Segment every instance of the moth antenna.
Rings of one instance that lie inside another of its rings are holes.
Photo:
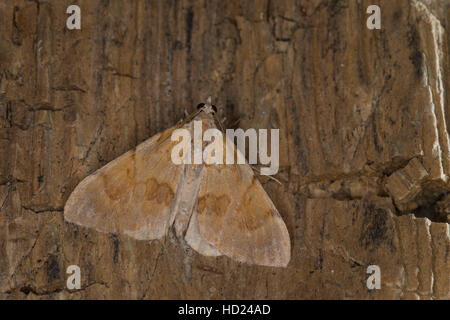
[[[275,181],[276,182],[281,185],[283,185],[283,183],[277,179],[269,175],[264,175],[266,176],[270,179]],[[256,171],[261,175],[262,175],[260,170],[254,166],[252,165],[250,165],[251,168]]]
[[[236,120],[231,126],[231,127],[235,127],[240,121],[241,119],[240,118]]]

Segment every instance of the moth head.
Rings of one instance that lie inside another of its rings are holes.
[[[206,103],[201,103],[197,105],[197,109],[201,109],[203,111],[207,113],[213,113],[211,114],[217,113],[217,107],[214,105],[213,105]]]

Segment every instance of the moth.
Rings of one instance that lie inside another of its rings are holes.
[[[183,122],[155,135],[85,178],[76,187],[65,204],[64,217],[66,221],[107,233],[120,233],[139,240],[151,240],[160,239],[172,232],[200,254],[207,256],[225,256],[244,263],[277,267],[286,267],[290,259],[290,240],[288,230],[278,211],[247,163],[243,164],[209,164],[174,164],[171,160],[171,150],[178,142],[171,139],[171,133],[178,128],[184,128],[193,133],[193,120],[201,121],[203,128],[216,128],[216,108],[210,104],[210,98],[206,104],[200,104],[198,110],[186,118]],[[235,144],[223,135],[223,145],[235,149]]]

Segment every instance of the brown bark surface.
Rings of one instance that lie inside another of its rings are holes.
[[[449,111],[448,36],[450,5],[447,1],[365,0],[196,1],[4,0],[0,1],[0,299],[91,299],[114,298],[158,299],[162,298],[249,299],[345,298],[350,299],[450,299],[450,233],[446,215],[450,212],[450,190]],[[71,192],[83,178],[156,133],[176,123],[211,94],[227,124],[245,128],[280,128],[280,170],[276,177],[284,183],[280,186],[272,180],[260,179],[286,223],[292,242],[292,260],[286,269],[243,265],[224,257],[214,258],[201,256],[169,236],[160,241],[137,241],[125,236],[103,234],[63,221],[63,207]],[[382,7],[382,30],[366,29],[366,8],[373,3]],[[82,275],[82,290],[66,290],[66,267],[78,264]],[[73,3],[81,7],[81,30],[66,29],[66,8]],[[367,290],[367,266],[376,265],[381,267],[382,290]]]

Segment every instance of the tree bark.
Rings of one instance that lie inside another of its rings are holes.
[[[309,1],[305,0],[218,1],[118,1],[5,0],[0,2],[0,223],[0,299],[99,299],[108,298],[157,299],[165,298],[182,299],[449,299],[450,232],[447,219],[450,166],[448,128],[450,117],[448,100],[449,80],[448,36],[450,4],[444,1],[386,0]],[[280,170],[276,177],[283,185],[260,176],[260,180],[282,216],[291,236],[292,258],[287,268],[273,268],[241,264],[226,257],[208,258],[187,250],[170,236],[156,242],[138,241],[123,235],[104,234],[63,221],[63,205],[81,179],[155,134],[175,124],[210,95],[228,127],[280,129]],[[82,277],[82,290],[66,289],[66,268],[78,264]],[[76,3],[81,9],[81,30],[66,29],[67,7]],[[374,3],[381,7],[381,30],[368,30],[366,8]],[[379,265],[382,281],[380,290],[369,290],[366,285],[368,265]]]

